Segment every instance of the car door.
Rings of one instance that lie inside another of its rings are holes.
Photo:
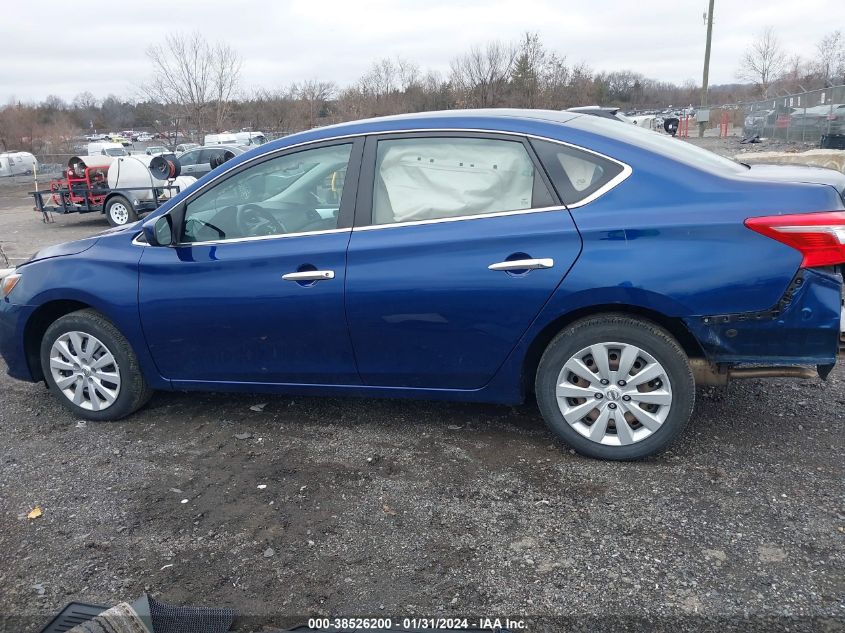
[[[196,172],[196,176],[199,177],[203,176],[213,170],[212,164],[213,160],[215,165],[222,164],[227,149],[220,147],[222,148],[208,148],[202,149],[200,153]]]
[[[343,302],[346,251],[350,235],[362,140],[311,145],[256,158],[207,184],[172,211],[174,226],[179,227],[176,247],[146,247],[140,261],[139,303],[142,324],[149,347],[161,375],[179,384],[224,382],[262,384],[359,384],[347,327]]]
[[[565,276],[580,252],[581,240],[568,210],[559,202],[527,139],[516,136],[473,133],[409,133],[368,137],[365,150],[354,230],[349,244],[346,285],[347,311],[354,350],[363,382],[368,385],[445,389],[477,389],[489,382],[548,298]]]
[[[180,165],[181,175],[193,176],[198,178],[201,174],[199,172],[201,166],[199,165],[200,155],[200,150],[191,150],[179,156],[178,159]]]

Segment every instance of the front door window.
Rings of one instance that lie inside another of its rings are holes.
[[[338,212],[352,145],[347,143],[302,151],[267,160],[236,173],[189,202],[186,209],[182,242],[201,242],[271,236],[336,229],[338,225]]]

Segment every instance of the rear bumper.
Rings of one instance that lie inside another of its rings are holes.
[[[771,309],[763,312],[692,317],[685,319],[686,324],[699,341],[709,360],[716,363],[736,364],[740,363],[802,365],[832,365],[836,360],[843,323],[842,298],[842,277],[838,274],[822,270],[809,269],[800,271],[779,304]]]
[[[35,381],[27,361],[24,343],[24,331],[27,320],[35,309],[31,306],[16,305],[4,300],[0,300],[0,355],[5,361],[8,367],[7,373],[14,378],[31,382]]]

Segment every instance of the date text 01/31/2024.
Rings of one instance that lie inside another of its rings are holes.
[[[525,629],[525,620],[517,619],[490,617],[482,617],[473,622],[470,618],[404,617],[396,619],[400,621],[403,629],[420,630],[487,631],[496,631],[502,633],[510,631],[520,631]],[[308,623],[309,629],[361,629],[377,631],[389,631],[393,628],[394,618],[368,618],[342,617],[340,618],[309,618]]]

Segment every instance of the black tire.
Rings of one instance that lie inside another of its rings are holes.
[[[686,354],[674,338],[666,331],[652,322],[619,314],[609,314],[585,319],[572,324],[558,334],[548,346],[539,363],[535,384],[536,396],[541,413],[552,431],[562,440],[580,454],[595,458],[610,460],[637,460],[658,454],[670,446],[682,433],[692,414],[695,396],[695,383]],[[666,418],[659,428],[643,439],[627,445],[606,445],[587,438],[566,421],[558,403],[556,392],[558,378],[565,364],[581,350],[595,344],[610,342],[634,345],[653,357],[664,369],[671,385],[672,401]]]
[[[151,397],[153,392],[146,383],[141,372],[136,355],[128,341],[110,321],[94,310],[86,309],[65,315],[49,326],[42,340],[40,351],[40,356],[43,373],[48,387],[61,404],[73,412],[75,416],[94,421],[112,421],[128,416],[143,406]],[[97,411],[84,408],[73,403],[57,385],[50,367],[50,356],[52,347],[56,340],[64,334],[75,331],[83,333],[96,338],[105,346],[115,359],[115,364],[120,376],[120,388],[113,403]]]
[[[108,199],[104,208],[104,212],[109,223],[113,227],[125,225],[137,221],[138,217],[132,204],[123,196],[117,195]]]

